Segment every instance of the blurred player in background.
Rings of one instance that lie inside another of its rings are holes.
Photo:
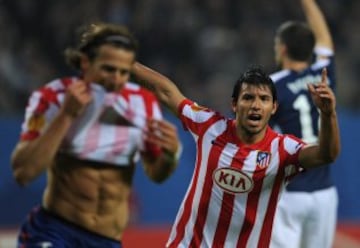
[[[125,27],[102,23],[87,26],[76,49],[67,49],[66,56],[69,63],[81,73],[80,77],[66,77],[54,80],[37,90],[31,95],[22,127],[21,138],[12,155],[12,165],[14,177],[19,184],[26,185],[46,171],[47,175],[47,185],[44,192],[42,205],[32,211],[22,226],[18,239],[18,247],[121,247],[121,239],[129,217],[129,196],[136,163],[141,157],[146,174],[154,181],[160,183],[170,175],[176,166],[180,144],[175,126],[164,120],[157,100],[151,92],[129,81],[130,72],[136,57],[137,42]]]
[[[307,84],[320,81],[322,68],[328,68],[328,83],[330,88],[335,89],[334,47],[331,36],[325,20],[315,0],[301,0],[301,5],[307,19],[307,23],[287,21],[278,28],[275,39],[275,47],[276,61],[281,68],[281,70],[271,75],[278,92],[279,109],[271,119],[271,124],[281,129],[282,133],[289,133],[301,138],[308,143],[318,142],[319,126],[319,111],[311,100],[311,95],[307,89]],[[299,174],[291,181],[281,198],[276,214],[271,247],[278,248],[331,248],[336,226],[338,200],[337,191],[331,179],[330,166],[323,166],[313,170],[309,170]]]
[[[309,89],[316,105],[320,109],[321,125],[319,144],[306,146],[302,140],[290,135],[282,135],[275,132],[268,126],[268,121],[277,108],[277,93],[272,81],[260,68],[251,68],[241,76],[233,88],[232,101],[232,110],[235,114],[235,119],[230,119],[208,108],[200,106],[183,95],[172,81],[158,73],[136,62],[133,68],[134,75],[154,90],[159,99],[177,115],[185,127],[192,135],[196,143],[197,153],[193,176],[186,194],[180,207],[166,247],[269,247],[273,221],[279,195],[285,189],[285,182],[300,170],[300,166],[307,169],[316,167],[334,160],[339,152],[340,146],[334,95],[326,83],[326,69],[318,86],[310,85]]]

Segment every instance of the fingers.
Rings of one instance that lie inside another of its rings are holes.
[[[321,84],[326,84],[327,86],[327,70],[325,66],[322,70],[321,79]]]
[[[83,111],[86,105],[90,103],[92,99],[92,95],[88,84],[80,80],[78,80],[70,85],[67,89],[65,101],[63,105],[63,109],[65,113],[73,117],[76,117],[80,115]]]
[[[90,86],[83,81],[78,80],[78,81],[75,82],[68,87],[68,93],[78,99],[80,103],[87,104],[91,99],[91,93],[89,87]]]
[[[176,126],[171,123],[164,120],[159,120],[149,119],[147,123],[146,140],[147,141],[159,146],[164,149],[170,152],[175,153],[177,150],[179,146],[179,140],[177,134],[177,130]]]

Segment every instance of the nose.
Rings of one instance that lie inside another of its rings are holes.
[[[256,109],[260,109],[260,103],[261,105],[260,101],[261,103],[260,99],[256,98],[252,101],[251,108]]]
[[[116,70],[118,71],[114,71],[111,75],[111,79],[114,83],[119,84],[120,84],[127,81],[128,78],[127,75],[126,75],[120,71]]]

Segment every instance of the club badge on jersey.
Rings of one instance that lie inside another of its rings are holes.
[[[271,153],[264,151],[258,151],[256,158],[256,164],[259,168],[263,169],[269,166],[271,158]]]

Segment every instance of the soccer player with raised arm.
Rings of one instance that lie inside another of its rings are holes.
[[[274,216],[280,195],[289,179],[303,169],[312,169],[336,160],[340,150],[339,132],[335,107],[335,97],[327,83],[326,70],[323,71],[322,77],[317,85],[309,84],[309,91],[313,98],[314,104],[319,108],[321,121],[319,144],[308,144],[291,135],[277,133],[268,126],[269,119],[276,111],[278,106],[276,89],[270,77],[257,67],[251,68],[240,76],[233,89],[232,100],[232,109],[235,114],[235,119],[231,119],[204,106],[199,105],[184,96],[170,79],[136,62],[132,71],[143,83],[153,90],[161,101],[170,108],[192,135],[196,144],[197,152],[193,175],[187,191],[178,212],[167,243],[166,247],[269,247]]]
[[[283,132],[295,135],[308,143],[318,142],[320,114],[318,108],[311,100],[311,95],[307,89],[307,84],[314,84],[320,80],[323,68],[327,68],[328,74],[327,82],[329,87],[334,90],[336,85],[334,59],[334,47],[330,33],[324,17],[315,0],[301,0],[301,5],[306,17],[307,23],[295,21],[288,21],[282,24],[277,30],[275,38],[275,54],[276,61],[281,70],[270,75],[274,82],[278,93],[279,108],[270,121],[271,126],[275,126]],[[322,166],[312,170],[306,170],[294,178],[287,187],[281,199],[276,213],[271,248],[331,248],[336,228],[338,199],[337,191],[331,178],[330,166]]]

